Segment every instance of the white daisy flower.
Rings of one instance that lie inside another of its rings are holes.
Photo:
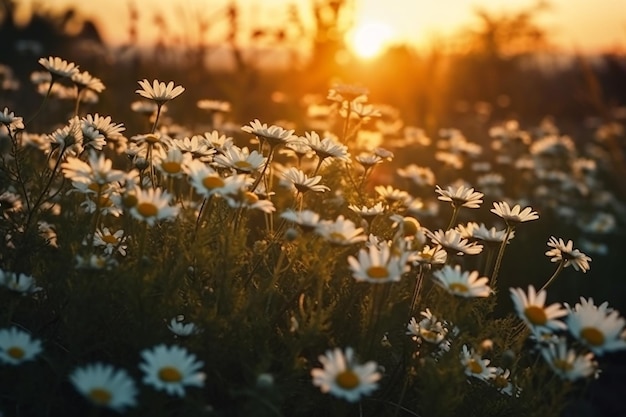
[[[545,304],[547,293],[544,289],[536,293],[534,286],[530,284],[527,295],[521,288],[510,288],[511,296],[518,316],[531,328],[541,328],[550,331],[566,329],[565,324],[561,321],[556,319],[567,315],[567,310],[563,309],[560,303],[554,303],[546,307]]]
[[[185,393],[185,387],[189,386],[202,387],[204,384],[205,374],[199,371],[204,365],[202,361],[198,361],[195,355],[188,352],[184,347],[180,347],[176,345],[168,346],[161,344],[150,349],[142,350],[141,355],[143,360],[139,366],[144,374],[143,383],[150,385],[156,389],[165,391],[170,395],[184,397]]]
[[[557,343],[548,345],[541,348],[541,353],[544,358],[552,370],[562,379],[573,381],[595,375],[598,371],[598,364],[594,359],[594,355],[590,352],[583,355],[578,353],[573,349],[568,349],[566,338],[560,338]]]
[[[88,71],[80,72],[81,71],[74,73],[71,77],[72,82],[77,86],[79,90],[85,89],[85,88],[97,93],[100,93],[106,88],[100,79],[91,75]]]
[[[463,239],[460,233],[456,229],[451,229],[444,231],[440,229],[440,230],[434,232],[428,231],[427,234],[433,243],[440,246],[452,254],[463,255],[474,255],[482,252],[483,246],[474,242],[469,243],[468,239]]]
[[[254,120],[240,129],[251,134],[267,142],[272,147],[281,145],[285,145],[298,139],[293,134],[295,130],[287,130],[279,126],[263,124],[257,119]]]
[[[302,229],[302,230],[306,232],[315,230],[320,222],[320,215],[310,210],[296,211],[288,210],[283,212],[280,217],[294,223],[299,225]]]
[[[581,270],[584,273],[590,269],[589,263],[592,259],[577,249],[573,249],[573,242],[569,239],[567,244],[560,238],[558,239],[552,236],[547,244],[551,249],[545,253],[545,255],[551,257],[551,262],[564,262],[563,267],[567,267],[571,265],[577,271]]]
[[[0,287],[4,287],[11,291],[19,293],[23,295],[32,294],[43,289],[36,286],[35,280],[32,276],[22,273],[18,273],[0,270]]]
[[[125,243],[127,237],[125,236],[124,231],[121,229],[114,232],[110,231],[106,226],[101,229],[96,230],[93,242],[93,245],[97,247],[103,247],[103,250],[106,255],[111,255],[117,251],[120,255],[125,256],[127,247]]]
[[[76,369],[68,376],[76,390],[96,406],[109,408],[122,413],[126,408],[136,406],[137,389],[134,381],[126,371],[122,369],[116,369],[111,365],[100,363],[94,363]]]
[[[350,220],[345,218],[343,215],[339,215],[335,221],[324,220],[318,223],[316,228],[316,232],[332,244],[345,246],[357,243],[363,242],[368,239],[363,233],[363,228],[356,228],[354,223]]]
[[[15,327],[5,329],[0,329],[0,362],[10,365],[18,365],[24,362],[32,360],[42,351],[42,345],[40,340],[32,338],[30,334],[23,331]]]
[[[400,177],[405,178],[409,180],[415,185],[421,187],[431,186],[435,184],[435,176],[433,172],[430,168],[426,167],[422,167],[415,164],[411,164],[403,168],[398,168],[396,171]]]
[[[347,146],[340,143],[332,137],[324,137],[322,140],[317,133],[313,131],[309,132],[305,132],[305,136],[300,138],[313,150],[320,160],[324,160],[327,158],[335,158],[345,162],[349,161],[350,157]]]
[[[249,174],[259,171],[267,163],[267,158],[255,150],[251,151],[246,147],[240,148],[233,145],[222,154],[215,156],[214,159],[215,164],[224,167],[233,169],[241,174],[245,173]]]
[[[309,177],[304,172],[297,168],[291,167],[282,172],[282,178],[284,179],[299,192],[303,194],[309,191],[312,191],[316,193],[328,191],[330,190],[330,188],[319,183],[323,176],[317,176]]]
[[[415,339],[425,341],[428,343],[437,345],[443,341],[447,335],[448,331],[442,322],[438,321],[437,317],[432,314],[428,308],[420,313],[423,318],[418,322],[416,318],[412,317],[407,327],[407,334],[414,336]]]
[[[373,245],[366,249],[360,249],[358,255],[358,259],[352,256],[348,256],[348,262],[352,271],[352,276],[359,282],[380,283],[395,282],[399,281],[403,273],[408,272],[410,268],[407,264],[407,255],[395,256],[391,255],[391,250],[387,245],[380,248]]]
[[[479,277],[478,271],[461,271],[460,265],[456,265],[454,268],[449,265],[445,265],[442,269],[434,272],[433,276],[435,283],[451,294],[466,298],[481,297],[488,297],[492,292],[491,288],[487,285],[488,277]]]
[[[60,77],[70,78],[75,74],[79,72],[78,66],[74,62],[69,62],[58,57],[53,57],[51,56],[47,58],[40,58],[38,62],[52,75],[52,79]]]
[[[175,217],[178,213],[178,207],[169,206],[171,198],[170,194],[159,188],[154,189],[150,188],[146,190],[137,187],[135,192],[136,204],[130,210],[131,215],[138,220],[147,222],[149,226],[153,226],[158,220],[169,220]]]
[[[329,393],[335,397],[342,398],[350,402],[356,402],[364,396],[368,395],[379,387],[377,382],[381,379],[381,375],[377,370],[378,365],[375,361],[370,361],[364,364],[357,363],[354,357],[354,352],[352,348],[347,347],[344,353],[341,349],[327,350],[326,354],[318,356],[323,368],[315,368],[311,370],[311,375],[313,379],[313,385],[318,386],[323,393]]]
[[[198,327],[193,323],[183,323],[184,317],[182,316],[178,316],[173,318],[172,318],[167,327],[175,335],[181,337],[186,337],[190,336],[199,332]]]
[[[371,221],[376,216],[383,213],[385,209],[382,202],[377,202],[374,206],[370,207],[364,206],[359,207],[359,206],[351,204],[348,207],[349,209],[358,214],[367,221]]]
[[[618,311],[608,308],[608,304],[604,303],[599,306],[595,306],[592,299],[586,300],[581,298],[581,303],[577,303],[574,308],[569,310],[569,314],[566,319],[568,329],[573,336],[597,355],[601,355],[607,352],[622,350],[626,349],[626,340],[623,333],[626,325],[626,320],[620,316]]]
[[[474,188],[469,188],[462,185],[457,187],[448,186],[445,190],[438,186],[436,186],[436,192],[441,195],[437,198],[442,201],[446,201],[451,203],[453,207],[479,208],[483,201],[482,198],[485,194],[474,191]]]
[[[531,207],[527,207],[522,210],[520,205],[515,205],[512,209],[506,201],[502,202],[494,202],[493,207],[490,211],[500,217],[510,226],[514,226],[520,223],[535,220],[539,218],[538,212],[533,211]]]
[[[160,105],[175,98],[184,92],[185,88],[181,86],[175,86],[173,81],[170,81],[166,86],[166,84],[155,79],[152,84],[146,79],[139,81],[138,82],[141,88],[134,92],[143,97],[153,101]]]
[[[490,360],[481,358],[481,356],[474,352],[474,349],[470,349],[467,345],[463,345],[461,353],[461,364],[465,367],[464,371],[466,375],[472,377],[485,381],[487,381],[494,378],[496,374],[496,367],[489,367]]]
[[[9,130],[24,129],[23,117],[16,117],[13,112],[9,112],[9,110],[6,106],[0,114],[0,123],[6,126]]]

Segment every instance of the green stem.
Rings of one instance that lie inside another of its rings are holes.
[[[513,226],[507,224],[507,229],[503,240],[500,246],[498,254],[496,260],[496,262],[490,284],[491,288],[495,290],[496,281],[501,265],[502,260],[504,253],[506,247],[511,233],[513,229]]]
[[[414,290],[411,303],[409,310],[409,316],[411,317],[416,304],[417,304],[421,290],[423,282],[424,272],[424,268],[421,264],[419,267],[419,272],[416,278],[416,281]]]
[[[449,230],[454,226],[458,216],[458,212],[460,211],[460,207],[453,205],[453,211],[452,216],[446,230]]]
[[[553,274],[547,281],[539,290],[538,292],[539,292],[547,288],[556,278],[564,268],[565,262],[567,262],[563,259],[562,259],[557,268]]]

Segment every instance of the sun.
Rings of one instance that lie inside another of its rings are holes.
[[[381,53],[389,43],[393,36],[393,30],[390,25],[379,21],[368,21],[359,24],[349,33],[347,41],[350,48],[357,56],[367,59],[375,57]]]

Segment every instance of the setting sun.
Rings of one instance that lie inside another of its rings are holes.
[[[391,26],[385,23],[370,21],[357,25],[348,38],[348,43],[355,54],[363,58],[371,58],[379,54],[386,47],[393,36],[393,30]]]

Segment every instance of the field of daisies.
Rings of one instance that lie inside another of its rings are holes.
[[[28,88],[41,92],[41,106],[32,115],[3,105],[0,121],[0,416],[128,415],[133,416],[531,416],[589,415],[576,403],[607,375],[626,346],[626,320],[613,304],[576,291],[593,269],[616,253],[626,207],[612,188],[611,148],[624,130],[617,124],[603,124],[583,143],[577,143],[548,120],[526,131],[514,120],[488,128],[489,144],[474,142],[457,129],[442,128],[437,138],[404,123],[390,107],[370,104],[365,86],[333,84],[322,103],[310,104],[311,127],[229,118],[230,103],[208,98],[193,104],[206,111],[212,127],[195,132],[165,115],[185,98],[184,81],[137,80],[136,101],[127,105],[146,122],[144,131],[129,131],[123,121],[83,108],[107,88],[99,78],[60,57],[44,57]]]

